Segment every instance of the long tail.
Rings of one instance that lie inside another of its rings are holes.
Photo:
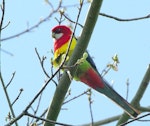
[[[130,116],[135,118],[136,117],[137,117],[140,112],[138,111],[134,108],[122,97],[114,90],[110,86],[106,81],[104,81],[105,85],[104,83],[105,86],[102,88],[98,88],[98,87],[94,90],[96,90],[101,93],[108,97],[109,98],[122,108],[123,108],[125,112],[129,114]]]
[[[135,109],[122,97],[114,90],[112,88],[101,76],[98,72],[95,66],[93,67],[91,67],[88,63],[89,61],[88,59],[88,62],[84,62],[84,64],[79,66],[78,72],[76,73],[80,74],[75,76],[79,76],[79,80],[84,83],[101,93],[108,97],[109,98],[117,104],[122,108],[124,109],[126,113],[127,113],[131,116],[134,117],[134,118],[138,116],[139,112]],[[83,72],[83,71],[86,67],[86,71]],[[91,59],[90,63],[93,62]]]

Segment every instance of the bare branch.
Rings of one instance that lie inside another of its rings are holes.
[[[126,92],[127,90],[126,96],[126,100],[128,100],[129,91],[129,87],[130,83],[129,84],[129,79],[127,79],[126,84],[127,89]]]
[[[50,77],[46,71],[44,67],[44,62],[46,58],[45,56],[41,57],[43,58],[41,59],[39,54],[37,50],[37,48],[35,48],[35,51],[37,55],[40,62],[40,64],[45,75],[49,78],[50,78]],[[52,80],[57,87],[57,82],[53,79]],[[51,68],[51,72],[53,76],[53,72]],[[53,66],[52,65],[52,67],[53,67]]]
[[[42,92],[39,98],[38,103],[36,108],[35,113],[36,114],[39,108],[41,102],[42,96]]]
[[[137,108],[142,112],[150,112],[150,106],[146,107],[139,106],[141,107]]]
[[[12,76],[10,80],[6,86],[5,88],[7,88],[11,83],[14,78],[16,72],[14,72],[13,71]]]
[[[62,2],[59,2],[59,3],[58,7],[54,10],[52,10],[52,11],[47,17],[42,20],[41,20],[36,24],[32,26],[29,28],[28,28],[25,30],[19,33],[5,38],[1,39],[1,41],[4,41],[15,38],[19,36],[29,32],[38,27],[43,23],[49,20],[52,15],[57,12],[58,12],[59,8],[60,9]]]
[[[1,7],[2,13],[2,15],[0,25],[0,38],[1,40],[1,35],[2,27],[4,19],[5,11],[5,0],[3,0],[2,3]]]
[[[19,99],[20,96],[23,91],[23,88],[21,88],[19,93],[15,100],[12,102],[12,106],[13,106],[15,102]]]
[[[7,26],[11,23],[10,22],[9,20],[8,22],[4,27],[3,26],[1,30],[5,29],[7,27],[9,27]]]
[[[115,71],[119,71],[118,70],[119,59],[117,54],[115,54],[112,58],[113,62],[112,63],[108,63],[104,69],[102,70],[101,75],[103,78],[111,69]]]
[[[63,102],[63,105],[68,103],[73,100],[74,100],[82,96],[83,95],[88,93],[90,89],[86,90],[88,91],[85,91],[82,93],[72,98],[67,101]]]
[[[48,108],[46,108],[40,116],[41,117],[45,116],[48,110]],[[35,122],[41,121],[39,120],[41,119],[36,119],[36,121]]]
[[[124,123],[118,126],[126,126],[128,124],[140,119],[145,117],[150,116],[150,113],[146,114],[137,118],[134,119],[130,121]]]
[[[49,0],[45,0],[45,1],[52,9],[53,12],[54,10],[54,8],[52,4]]]
[[[132,101],[131,100],[131,105],[137,109],[138,109],[140,105],[138,104],[140,104],[140,100],[141,100],[145,92],[145,90],[146,90],[148,85],[150,81],[150,64],[149,64],[146,72],[140,85],[137,92],[134,97]],[[123,123],[127,121],[130,117],[129,117],[125,112],[119,120],[117,124],[118,125]]]
[[[16,117],[12,106],[11,103],[10,98],[8,94],[6,87],[5,89],[5,84],[2,77],[2,74],[0,72],[0,78],[3,89],[6,96],[7,101],[12,115],[14,119]],[[16,126],[18,126],[18,124],[16,120],[15,122],[14,122]]]
[[[117,120],[121,117],[121,115],[117,115],[117,116],[110,117],[103,120],[98,121],[93,123],[93,126],[97,126],[107,124],[113,122]],[[91,124],[89,123],[88,124],[84,124],[81,126],[89,126]]]
[[[36,115],[39,109],[40,103],[41,103],[42,93],[41,94],[39,97],[38,103],[36,109],[34,111],[34,115]],[[34,120],[34,117],[31,122],[30,122],[31,124]]]
[[[13,53],[10,52],[1,48],[0,47],[0,51],[1,51],[11,56],[14,56]]]
[[[81,2],[82,1],[80,0],[80,3],[68,5],[61,6],[64,8],[67,8],[76,7],[80,6]],[[83,5],[85,5],[89,3],[90,2],[85,1],[84,3],[83,1]]]
[[[75,24],[76,22],[72,20],[63,13],[63,15],[66,19]],[[77,23],[79,26],[83,28],[83,27],[84,26],[79,23]]]
[[[49,122],[51,124],[57,124],[63,126],[74,126],[76,125],[72,125],[58,122],[51,120],[46,119],[33,115],[29,113],[24,113],[24,115],[28,116],[41,120],[45,122]]]
[[[92,106],[93,100],[92,102],[91,95],[92,95],[91,88],[88,93],[89,106],[91,118],[91,126],[95,125],[94,124],[93,114],[92,110]]]
[[[99,15],[109,18],[119,21],[127,21],[125,22],[130,21],[135,21],[139,20],[146,19],[150,18],[150,14],[146,15],[146,16],[134,18],[128,19],[123,19],[113,16],[103,13],[99,13]]]
[[[49,78],[50,78],[50,77],[46,71],[44,67],[44,60],[47,58],[43,56],[42,59],[41,59],[39,54],[37,50],[37,48],[35,48],[35,51],[37,55],[40,62],[40,64],[45,75]]]

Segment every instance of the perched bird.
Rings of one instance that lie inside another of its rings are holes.
[[[135,109],[122,97],[108,84],[108,82],[103,79],[100,74],[99,74],[94,62],[88,53],[89,52],[86,52],[88,56],[87,57],[84,61],[78,64],[77,69],[75,73],[74,78],[75,80],[80,81],[86,84],[94,89],[99,92],[103,94],[109,98],[117,104],[122,108],[123,108],[126,113],[132,117],[134,117],[134,118],[138,116],[139,112]],[[54,39],[54,56],[52,62],[55,68],[56,67],[57,67],[63,62],[65,53],[66,53],[70,39],[71,39],[72,33],[71,29],[67,26],[63,25],[58,25],[52,29],[52,36]],[[77,41],[75,37],[73,37],[72,41],[67,58],[66,62],[67,62],[73,51],[76,45]]]

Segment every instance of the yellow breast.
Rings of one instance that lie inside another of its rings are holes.
[[[52,62],[53,62],[54,67],[57,67],[63,62],[64,58],[65,55],[67,50],[68,50],[69,41],[63,45],[54,52],[54,58]],[[74,38],[73,37],[72,41],[69,51],[67,58],[67,62],[69,58],[71,56],[74,49],[76,45],[76,39]]]

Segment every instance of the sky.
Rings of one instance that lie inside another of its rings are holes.
[[[111,85],[113,81],[113,88],[122,96],[126,99],[127,88],[126,83],[129,78],[129,86],[128,101],[130,102],[135,95],[138,88],[142,80],[147,68],[150,63],[150,39],[149,35],[150,31],[150,19],[128,22],[121,22],[105,17],[99,16],[87,49],[93,58],[100,73],[101,73],[108,63],[112,62],[112,56],[117,54],[119,58],[118,71],[116,72],[112,70],[104,77]],[[39,61],[35,51],[36,47],[40,56],[47,56],[44,64],[47,71],[51,76],[51,67],[50,60],[54,55],[50,52],[53,48],[53,41],[51,35],[51,29],[58,24],[56,18],[59,19],[60,17],[59,13],[54,13],[51,18],[29,32],[11,39],[7,40],[1,42],[1,48],[9,52],[7,53],[1,50],[1,70],[3,79],[6,85],[10,80],[13,72],[15,72],[14,78],[7,90],[12,102],[17,96],[21,87],[23,91],[17,102],[13,106],[16,116],[19,115],[34,97],[41,88],[47,78],[43,72]],[[6,1],[6,6],[4,22],[4,26],[11,22],[2,32],[2,39],[15,35],[33,26],[46,17],[51,13],[51,6],[43,0],[31,0],[33,1],[25,0],[22,1],[18,0]],[[120,18],[127,19],[146,16],[146,15],[150,14],[150,0],[139,1],[141,0],[116,0],[112,1],[108,0],[104,0],[102,5],[101,12],[107,14]],[[72,124],[73,125],[79,125],[91,122],[88,98],[87,94],[63,106],[60,114],[58,118],[59,122]],[[92,89],[92,109],[94,121],[98,121],[106,118],[120,114],[124,111],[107,98]],[[54,83],[51,81],[42,94],[42,98],[38,113],[38,116],[50,105],[56,88]],[[69,17],[70,19],[75,21],[78,13],[78,7],[79,1],[75,0],[64,0],[63,5],[65,12]],[[2,100],[0,112],[1,114],[0,118],[2,126],[8,123],[5,120],[9,110],[8,104],[2,86],[0,86],[0,100]],[[72,98],[86,91],[89,87],[79,82],[73,81],[70,87],[71,91],[71,94],[68,99]],[[149,102],[150,88],[149,85],[140,103],[142,106],[146,107],[150,105]],[[79,23],[83,25],[89,8],[89,4],[84,4],[79,20]],[[150,124],[150,122],[135,121],[127,126],[139,125],[144,126]],[[18,121],[19,125],[27,125],[27,118],[26,116]],[[56,2],[50,1],[55,9],[58,7],[59,0],[54,1]],[[79,36],[81,32],[81,27],[78,26],[75,35]],[[69,25],[69,21],[65,20],[62,24]],[[114,126],[116,122],[108,124],[106,126]],[[38,101],[33,104],[33,108],[37,106]],[[149,119],[149,117],[145,117],[144,120]],[[139,114],[144,116],[145,113]],[[31,108],[29,112],[32,112]]]

